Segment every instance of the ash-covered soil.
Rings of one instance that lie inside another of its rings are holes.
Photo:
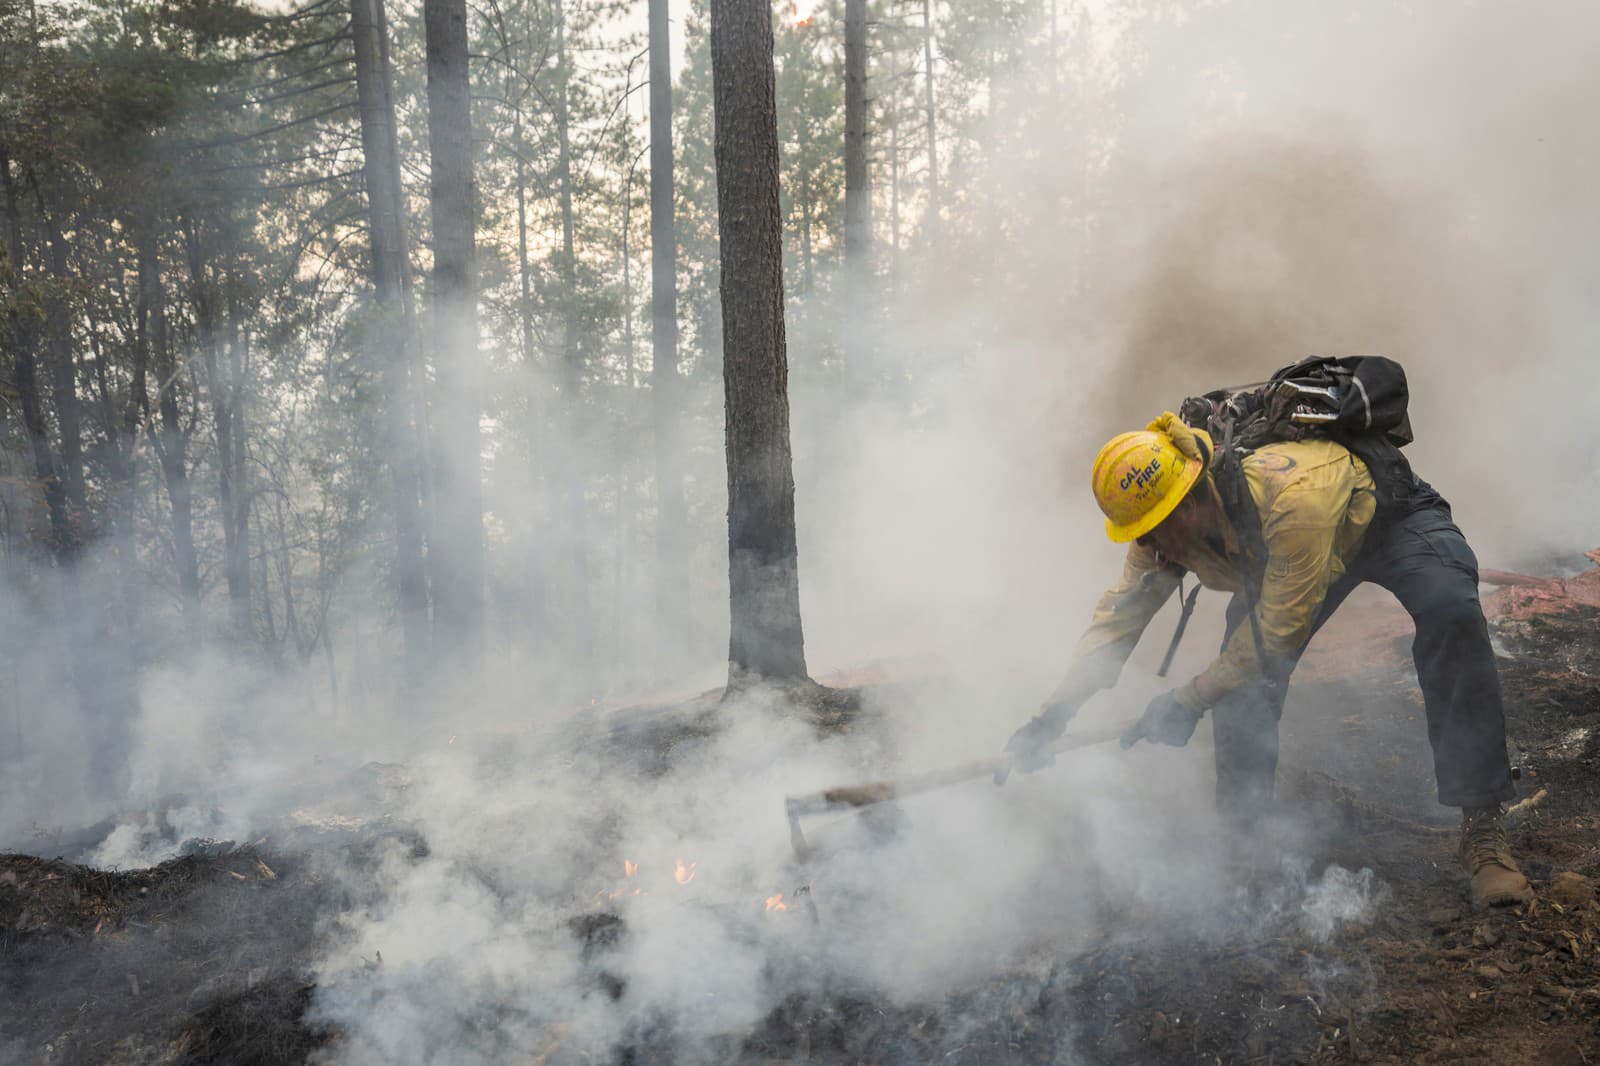
[[[1283,727],[1283,803],[1324,835],[1299,845],[1317,856],[1312,869],[1275,869],[1268,854],[1242,860],[1238,891],[1210,920],[1181,930],[1140,906],[1105,900],[1097,927],[1076,939],[1037,944],[1022,958],[996,959],[993,973],[936,1002],[894,1003],[820,977],[809,992],[793,995],[754,1029],[690,1047],[676,1041],[670,1018],[636,1030],[615,1061],[664,1064],[694,1058],[729,1062],[948,1063],[1463,1063],[1579,1066],[1600,1061],[1600,614],[1582,603],[1491,600],[1522,798],[1511,839],[1539,894],[1532,906],[1487,912],[1472,910],[1454,856],[1453,812],[1435,805],[1420,701],[1392,622],[1359,617],[1325,634],[1323,664],[1297,681]],[[370,830],[287,850],[264,843],[205,847],[153,869],[114,873],[23,855],[0,857],[0,1061],[66,1063],[298,1063],[337,1049],[341,1034],[306,1020],[314,991],[310,967],[337,914],[366,903],[360,872],[382,847],[422,848]],[[630,934],[622,918],[591,914],[573,920],[572,934],[592,948],[595,997],[616,998],[625,990],[604,974],[606,952]],[[1306,891],[1338,876],[1367,906],[1307,916]],[[668,735],[669,747],[714,727],[698,703],[693,736]],[[1325,663],[1361,661],[1366,672],[1338,677]],[[555,1033],[541,1061],[567,1062]]]

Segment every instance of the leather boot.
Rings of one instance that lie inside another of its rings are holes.
[[[1501,807],[1497,806],[1485,808],[1464,808],[1459,854],[1461,864],[1471,878],[1471,896],[1476,906],[1501,906],[1532,902],[1533,891],[1511,854],[1502,821]]]

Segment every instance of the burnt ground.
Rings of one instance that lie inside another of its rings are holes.
[[[1309,658],[1284,723],[1284,798],[1328,828],[1318,862],[1371,871],[1375,903],[1357,922],[1333,920],[1320,937],[1290,907],[1277,919],[1262,919],[1270,901],[1247,896],[1205,928],[1178,940],[1133,908],[1108,912],[1092,939],[1047,945],[946,1000],[908,1006],[885,1003],[860,990],[831,986],[788,1001],[753,1032],[729,1037],[716,1057],[728,1062],[973,1063],[1463,1063],[1583,1066],[1600,1056],[1600,610],[1556,596],[1490,598],[1522,797],[1538,799],[1515,817],[1511,839],[1539,894],[1531,906],[1486,912],[1471,909],[1453,855],[1452,812],[1433,806],[1420,699],[1405,666],[1408,633],[1393,611],[1348,619],[1328,656]],[[305,1021],[313,990],[308,967],[333,915],[362,902],[359,872],[385,840],[370,834],[305,850],[216,844],[149,870],[110,872],[22,855],[0,855],[0,1061],[67,1063],[297,1063],[340,1038]],[[645,1033],[618,1058],[630,1063],[677,1062],[681,1052],[665,1027]],[[606,944],[628,934],[622,920],[599,916],[574,922],[573,934],[593,943],[601,966]],[[687,718],[695,726],[670,743],[692,742],[711,726],[703,698]],[[834,729],[849,707],[818,711],[818,724]],[[1327,664],[1354,659],[1367,667],[1353,677]],[[625,718],[631,736],[649,716]]]

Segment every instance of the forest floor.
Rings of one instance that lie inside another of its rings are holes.
[[[1426,732],[1409,660],[1409,625],[1398,609],[1353,607],[1302,666],[1296,698],[1321,695],[1361,713],[1285,718],[1283,793],[1333,826],[1317,855],[1328,868],[1371,869],[1375,906],[1314,936],[1299,915],[1228,917],[1188,936],[1176,936],[1134,905],[1108,911],[1101,926],[1075,943],[1048,943],[941,1001],[906,1005],[846,994],[796,995],[729,1046],[728,1062],[953,1063],[1462,1063],[1578,1066],[1600,1059],[1600,569],[1563,582],[1519,583],[1485,598],[1500,649],[1508,718],[1525,804],[1513,821],[1512,844],[1538,892],[1532,905],[1481,912],[1468,904],[1449,823],[1419,824],[1390,813],[1422,809],[1432,776],[1394,769],[1425,764]],[[0,1061],[66,1063],[299,1063],[339,1044],[339,1034],[307,1021],[320,917],[359,905],[380,838],[426,849],[405,827],[386,826],[308,846],[196,844],[183,856],[152,869],[111,872],[28,855],[0,854]],[[620,920],[591,915],[573,923],[577,936],[598,942],[624,932]],[[668,1043],[622,1050],[623,1062],[673,1062]],[[823,726],[838,727],[845,702],[818,711]],[[703,707],[685,720],[706,723]]]

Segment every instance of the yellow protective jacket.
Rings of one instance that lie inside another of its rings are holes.
[[[1363,463],[1342,446],[1324,439],[1265,445],[1241,461],[1246,483],[1260,517],[1267,558],[1257,611],[1260,635],[1270,662],[1295,657],[1309,640],[1313,622],[1331,584],[1342,576],[1358,551],[1376,508],[1372,479]],[[1076,646],[1070,677],[1092,688],[1111,687],[1148,624],[1179,585],[1178,566],[1192,573],[1205,588],[1233,592],[1243,590],[1242,549],[1233,530],[1225,520],[1183,554],[1162,566],[1154,549],[1130,544],[1121,579],[1100,598],[1091,624]],[[1250,624],[1238,625],[1221,654],[1206,670],[1213,689],[1224,694],[1262,677]],[[1209,474],[1191,491],[1217,492]],[[1219,499],[1214,513],[1223,514]]]

